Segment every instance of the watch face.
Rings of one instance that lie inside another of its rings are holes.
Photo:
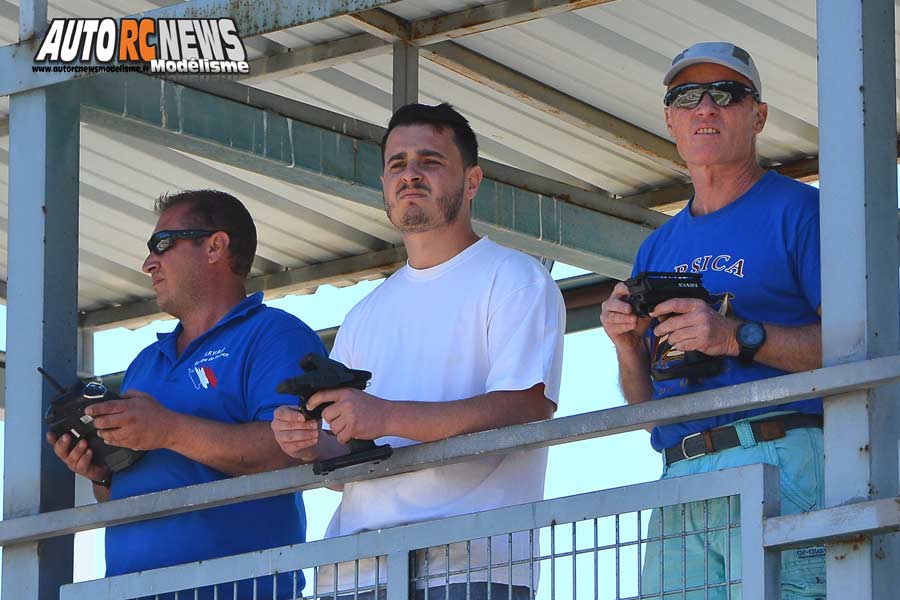
[[[757,323],[744,323],[739,328],[737,334],[739,343],[743,346],[752,348],[760,346],[763,342],[765,338],[765,330]]]

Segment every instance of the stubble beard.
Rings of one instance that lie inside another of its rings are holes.
[[[390,221],[401,233],[421,233],[447,226],[451,224],[457,219],[463,203],[465,188],[463,184],[455,191],[436,198],[436,203],[442,218],[440,222],[436,222],[428,216],[421,206],[411,205],[405,210],[399,221],[395,220],[393,207],[388,205],[386,198],[384,199],[386,212]]]

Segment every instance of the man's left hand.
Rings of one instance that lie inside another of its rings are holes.
[[[661,317],[661,321],[653,331],[657,338],[669,334],[668,341],[675,349],[683,351],[699,351],[711,356],[738,356],[739,350],[735,334],[740,322],[721,315],[705,302],[698,299],[675,298],[659,303],[650,316]]]
[[[340,442],[346,444],[352,439],[365,440],[373,440],[386,434],[392,402],[377,397],[352,388],[319,391],[310,398],[308,406],[312,409],[322,404],[333,403],[323,410],[322,416],[329,424],[331,430]]]
[[[121,398],[91,405],[85,409],[85,413],[93,417],[95,426],[98,430],[98,435],[108,444],[138,450],[150,450],[169,447],[168,437],[174,429],[173,421],[178,415],[160,404],[154,397],[139,391],[129,390]]]

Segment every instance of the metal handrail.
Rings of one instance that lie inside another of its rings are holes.
[[[823,396],[852,392],[900,381],[900,354],[797,373],[651,402],[602,410],[555,419],[466,435],[397,449],[388,461],[345,468],[326,476],[316,476],[309,465],[239,477],[118,500],[16,518],[0,522],[0,546],[25,543],[91,529],[149,519],[238,502],[350,482],[389,476],[463,461],[478,456],[507,453],[617,434],[647,427]]]
[[[764,589],[773,579],[771,575],[777,564],[777,554],[765,551],[762,541],[763,519],[779,512],[778,471],[771,465],[756,464],[737,468],[628,486],[428,521],[305,543],[66,585],[60,588],[60,600],[100,599],[121,600],[225,583],[277,573],[288,573],[301,569],[379,556],[388,556],[388,593],[408,589],[409,570],[402,568],[400,580],[391,580],[391,561],[408,565],[410,552],[421,549],[616,515],[654,509],[686,502],[696,502],[730,496],[740,496],[740,506],[742,594],[744,598],[765,598]]]

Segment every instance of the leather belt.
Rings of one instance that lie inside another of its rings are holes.
[[[733,424],[705,431],[694,433],[683,438],[679,444],[665,449],[665,465],[670,465],[681,460],[692,459],[726,449],[742,445],[737,432]],[[793,413],[749,422],[754,437],[757,442],[770,441],[784,437],[787,431],[794,429],[812,427],[823,428],[823,419],[821,415]]]

